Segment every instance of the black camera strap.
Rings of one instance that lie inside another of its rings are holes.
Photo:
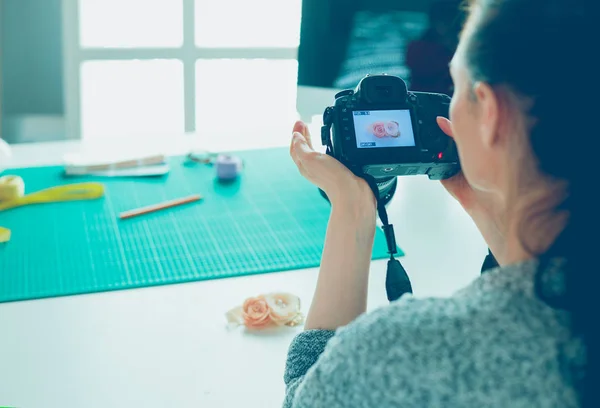
[[[412,293],[412,287],[408,275],[399,261],[393,256],[398,252],[395,237],[393,225],[389,223],[387,212],[385,205],[379,193],[379,189],[374,178],[367,174],[358,174],[356,175],[366,180],[372,191],[377,201],[377,209],[379,217],[382,223],[382,229],[385,235],[388,251],[390,258],[387,265],[386,280],[386,289],[387,297],[390,302],[397,300],[403,295],[407,293]]]
[[[377,202],[377,209],[379,217],[383,225],[382,229],[384,232],[390,258],[387,265],[386,280],[386,289],[387,297],[390,302],[397,300],[403,295],[407,293],[412,293],[412,287],[408,275],[402,265],[394,256],[397,252],[397,248],[393,226],[389,222],[387,212],[382,198],[379,193],[379,189],[374,177],[363,172],[358,173],[354,171],[355,175],[362,178],[367,182],[371,189]],[[322,140],[326,147],[326,154],[333,156],[331,140],[329,137],[331,125],[332,108],[327,108],[324,118],[324,125],[321,131]]]

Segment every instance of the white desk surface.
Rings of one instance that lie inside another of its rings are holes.
[[[16,406],[24,408],[223,407],[267,408],[280,406],[284,396],[283,372],[287,349],[292,338],[303,329],[297,328],[267,334],[250,334],[242,328],[231,331],[226,328],[224,313],[250,296],[271,291],[289,291],[301,297],[304,312],[308,311],[316,282],[317,268],[245,277],[22,302],[0,304],[0,406]],[[390,218],[395,227],[398,243],[407,254],[401,261],[410,275],[416,296],[446,296],[477,278],[487,248],[471,220],[439,184],[424,177],[400,177],[396,195],[389,208]],[[13,146],[12,166],[58,164],[64,153],[99,148],[95,145],[73,141]],[[182,153],[191,147],[225,148],[204,141],[202,136],[189,135],[145,141],[144,145],[163,146],[168,153]],[[372,262],[368,304],[369,310],[386,304],[384,284],[386,261]],[[254,139],[255,147],[288,143],[288,134],[267,136],[262,146]],[[126,142],[105,142],[104,147],[123,149]],[[210,140],[227,140],[213,136]]]

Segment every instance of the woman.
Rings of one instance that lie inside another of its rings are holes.
[[[471,0],[469,14],[450,67],[455,87],[449,119],[438,118],[438,125],[456,141],[464,172],[442,183],[472,217],[500,265],[448,299],[417,299],[407,296],[372,313],[365,314],[368,272],[376,220],[375,202],[368,185],[332,158],[313,151],[306,126],[296,123],[290,153],[303,175],[326,192],[333,204],[315,296],[306,320],[305,331],[297,336],[290,347],[285,376],[287,388],[286,407],[600,407],[598,384],[598,330],[594,327],[599,309],[598,276],[592,237],[599,223],[591,186],[597,185],[593,158],[584,152],[598,152],[591,108],[586,105],[588,57],[572,45],[587,39],[582,0]],[[567,78],[572,88],[562,89],[561,80]]]

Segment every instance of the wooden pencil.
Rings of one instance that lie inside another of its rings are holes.
[[[126,219],[158,211],[177,206],[201,200],[203,196],[197,195],[190,195],[192,196],[185,197],[164,202],[131,210],[120,213],[119,218],[122,219]]]

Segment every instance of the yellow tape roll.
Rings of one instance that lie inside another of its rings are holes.
[[[22,197],[25,191],[25,185],[22,177],[9,175],[7,176],[0,177],[0,201],[6,201],[11,200]]]
[[[8,201],[16,199],[24,196],[25,186],[22,177],[9,175],[7,176],[0,177],[0,201]],[[6,228],[0,227],[0,243],[4,243],[9,241],[11,236],[11,231]]]
[[[11,231],[8,229],[1,227],[0,228],[0,243],[4,243],[9,241],[11,236]]]

